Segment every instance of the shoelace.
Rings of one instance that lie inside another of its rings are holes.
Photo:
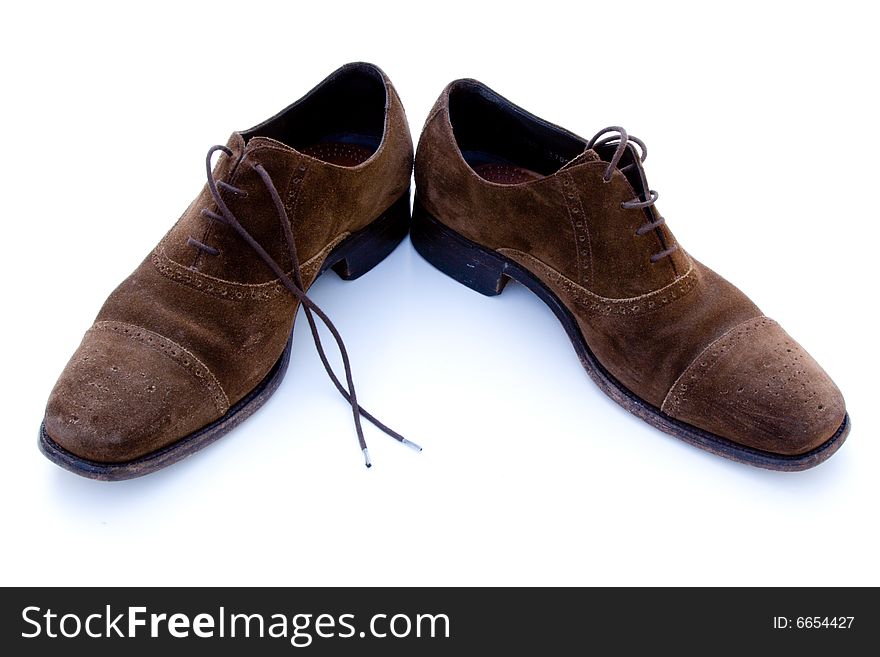
[[[385,425],[360,406],[357,400],[348,353],[341,336],[335,326],[320,307],[315,304],[305,292],[301,276],[299,260],[292,229],[285,207],[269,174],[261,164],[252,165],[269,191],[282,227],[292,264],[292,279],[253,237],[247,232],[227,206],[220,193],[221,189],[242,198],[248,196],[246,191],[222,181],[214,181],[211,163],[214,152],[221,151],[231,158],[233,153],[227,146],[215,145],[209,149],[206,158],[207,183],[210,194],[220,213],[205,208],[200,211],[203,216],[228,225],[233,228],[242,240],[248,244],[269,267],[283,285],[300,303],[307,318],[314,343],[326,372],[341,396],[350,403],[358,439],[367,467],[372,466],[361,423],[361,417],[365,418],[380,430],[406,446],[420,452],[422,448]],[[342,358],[347,386],[343,386],[328,360],[317,327],[315,316],[319,318],[334,338]],[[217,255],[219,250],[189,236],[188,244],[210,255]]]
[[[624,128],[617,126],[611,126],[601,130],[592,137],[587,144],[586,149],[593,149],[607,145],[618,144],[603,176],[603,182],[610,182],[613,172],[626,151],[627,145],[631,142],[637,145],[639,150],[639,162],[644,162],[647,156],[647,147],[641,139],[629,135]],[[622,209],[643,209],[654,206],[659,197],[659,193],[654,190],[647,190],[648,199],[644,200],[637,198],[620,203]],[[637,235],[642,236],[666,223],[664,217],[658,215],[655,220],[640,226],[636,231]],[[678,245],[674,244],[652,255],[650,261],[655,263],[677,251]],[[633,162],[619,169],[622,173],[636,166],[637,162]],[[600,140],[599,138],[609,133],[615,133]]]

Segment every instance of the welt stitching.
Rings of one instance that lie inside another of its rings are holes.
[[[735,347],[751,328],[775,324],[774,320],[762,315],[745,321],[731,328],[718,338],[705,347],[680,374],[670,388],[661,405],[661,411],[668,413],[675,411],[684,400],[688,391],[692,391],[718,363],[723,353]],[[690,375],[689,381],[686,375]],[[711,351],[712,355],[707,357]]]
[[[211,394],[215,405],[221,414],[225,414],[230,405],[229,400],[222,386],[208,367],[191,352],[169,338],[139,326],[117,321],[99,321],[94,324],[91,330],[107,330],[122,334],[167,357],[206,386]],[[179,357],[177,352],[181,352],[188,357],[183,359]],[[144,338],[140,334],[147,334]]]

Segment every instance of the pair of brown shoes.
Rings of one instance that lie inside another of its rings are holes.
[[[328,268],[348,280],[364,274],[386,257],[409,232],[415,248],[438,269],[483,294],[499,294],[511,278],[528,287],[549,305],[565,327],[587,372],[610,397],[657,428],[702,448],[739,461],[777,470],[801,470],[822,462],[839,448],[850,429],[843,398],[832,380],[794,340],[735,287],[691,257],[677,243],[656,207],[657,193],[649,188],[642,164],[647,153],[644,143],[615,126],[586,140],[528,113],[474,80],[459,80],[446,87],[427,119],[415,160],[416,199],[410,222],[410,185],[414,150],[402,103],[386,75],[375,66],[360,63],[344,66],[275,117],[207,151],[207,185],[148,257],[109,297],[51,393],[40,433],[40,449],[54,462],[85,477],[113,480],[143,475],[179,460],[215,441],[259,408],[276,389],[287,369],[294,315],[301,304],[327,372],[351,407],[360,445],[370,465],[360,421],[365,418],[402,443],[419,449],[359,407],[344,344],[329,318],[308,298],[307,289]],[[333,372],[319,337],[318,323],[326,325],[343,357],[344,374]]]

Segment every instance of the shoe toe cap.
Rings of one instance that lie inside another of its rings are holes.
[[[818,447],[832,437],[842,426],[846,413],[844,400],[837,386],[811,356],[774,321],[766,317],[760,317],[739,325],[708,346],[682,374],[671,388],[663,403],[662,410],[673,417],[745,446],[781,455],[800,455]]]
[[[141,328],[115,322],[99,322],[89,331],[66,367],[49,397],[44,420],[45,433],[57,444],[79,458],[105,463],[130,461],[173,443],[222,415],[229,406],[219,386],[204,366],[189,352],[166,338]]]

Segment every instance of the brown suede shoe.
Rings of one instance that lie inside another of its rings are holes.
[[[325,366],[343,396],[350,401],[362,449],[370,466],[359,419],[362,414],[398,439],[402,439],[359,409],[354,393],[347,356],[336,329],[304,293],[317,277],[330,267],[346,280],[359,277],[385,258],[406,235],[409,219],[409,188],[412,164],[412,142],[401,101],[384,73],[370,64],[350,64],[339,69],[297,102],[257,127],[232,135],[226,146],[213,146],[207,157],[208,184],[149,256],[109,297],[50,394],[38,445],[50,460],[78,474],[98,479],[124,479],[146,474],[189,455],[219,438],[258,409],[277,388],[287,369],[295,310],[302,303]],[[315,316],[328,325],[343,355],[347,384],[344,388],[332,372],[316,335]],[[212,172],[212,153],[222,151]]]
[[[824,371],[777,323],[765,316],[743,293],[680,248],[655,207],[658,194],[648,187],[642,165],[646,152],[644,144],[620,128],[607,128],[588,141],[531,115],[474,80],[459,80],[446,88],[426,121],[415,159],[416,198],[411,238],[417,250],[441,271],[483,294],[497,295],[511,278],[527,286],[550,306],[566,329],[588,373],[611,398],[652,425],[687,442],[735,460],[776,470],[802,470],[824,461],[842,445],[850,427],[842,395]]]

